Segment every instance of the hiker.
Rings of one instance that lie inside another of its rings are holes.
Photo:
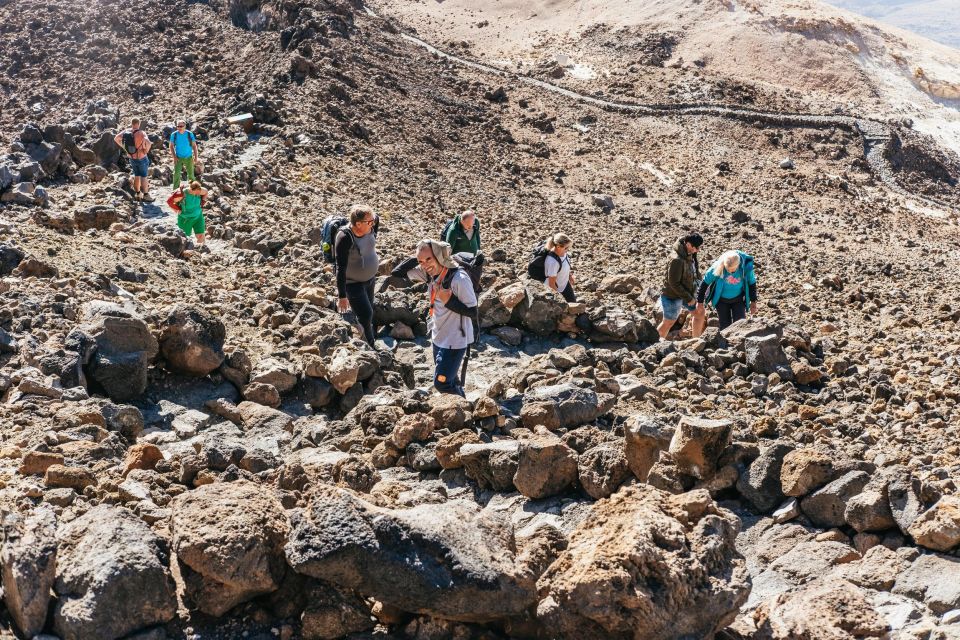
[[[572,239],[564,233],[556,233],[549,237],[544,245],[547,252],[544,262],[545,285],[561,294],[568,303],[576,302],[576,296],[573,289],[574,279],[571,268],[568,252],[572,244]]]
[[[168,200],[168,204],[176,210],[179,210],[177,221],[177,225],[188,238],[195,232],[198,248],[205,247],[205,220],[203,212],[203,207],[206,203],[207,190],[203,188],[199,181],[193,179],[187,187],[174,192]]]
[[[128,156],[133,176],[131,186],[135,199],[153,203],[154,199],[149,192],[148,171],[150,164],[148,154],[152,145],[148,137],[140,127],[141,122],[140,118],[132,118],[130,128],[117,135],[114,139],[115,143],[122,148]]]
[[[424,239],[417,246],[417,267],[407,270],[404,275],[411,280],[429,283],[428,293],[430,302],[428,325],[430,330],[435,367],[434,386],[439,392],[465,396],[463,386],[465,370],[461,372],[461,366],[469,356],[469,349],[476,337],[474,322],[476,321],[478,301],[471,276],[454,258],[450,244],[430,239]]]
[[[679,316],[682,308],[693,313],[692,329],[694,337],[700,336],[706,325],[705,309],[696,305],[696,298],[699,275],[699,268],[696,256],[704,240],[699,234],[693,233],[678,239],[673,249],[675,255],[669,262],[659,302],[663,312],[663,318],[657,329],[661,339],[665,339]]]
[[[195,178],[195,161],[200,156],[194,133],[186,129],[186,120],[177,120],[176,129],[171,135],[169,141],[169,148],[171,155],[174,160],[173,179],[172,187],[175,191],[179,187],[181,179],[181,172],[186,169],[188,181],[192,182]]]
[[[338,294],[338,309],[342,314],[352,308],[363,331],[365,340],[372,348],[375,343],[375,331],[373,323],[374,311],[374,287],[379,267],[379,259],[375,246],[377,217],[369,206],[358,204],[350,208],[349,225],[340,226],[334,242],[334,250],[336,270],[336,282]]]
[[[746,317],[746,311],[749,307],[751,315],[756,315],[757,299],[756,280],[753,257],[737,250],[730,250],[721,255],[711,266],[697,290],[697,309],[705,314],[704,303],[706,297],[717,312],[721,331],[733,323]]]
[[[442,240],[451,245],[453,253],[466,253],[475,254],[480,251],[480,223],[474,211],[469,209],[454,217],[445,227]]]

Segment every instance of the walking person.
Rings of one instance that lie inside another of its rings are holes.
[[[375,331],[373,323],[374,311],[374,288],[379,266],[379,258],[375,248],[376,236],[374,229],[378,219],[369,206],[357,204],[350,209],[349,224],[341,227],[334,242],[334,248],[338,297],[338,309],[342,314],[352,308],[363,331],[365,341],[373,348],[375,341]]]
[[[199,151],[194,133],[186,128],[186,120],[177,120],[176,129],[171,135],[169,141],[169,150],[174,163],[172,188],[176,190],[180,185],[182,171],[186,170],[188,181],[192,182],[195,178],[195,162],[199,157]]]
[[[445,228],[442,240],[451,245],[453,254],[464,253],[477,254],[480,250],[480,223],[475,212],[469,209],[454,217],[452,221]]]
[[[130,128],[118,134],[114,139],[115,143],[122,148],[128,156],[133,176],[131,186],[135,199],[153,203],[154,199],[149,192],[148,170],[150,165],[149,154],[152,144],[149,138],[141,128],[141,118],[132,118]]]
[[[547,252],[544,262],[545,285],[561,294],[568,303],[576,302],[576,296],[573,288],[574,278],[568,253],[572,245],[572,239],[564,233],[555,233],[548,238],[545,244],[545,248]]]
[[[168,201],[169,205],[179,211],[177,221],[177,225],[189,239],[193,233],[196,237],[196,242],[199,250],[205,250],[205,218],[203,212],[208,192],[204,189],[199,181],[193,179],[187,187],[174,192]]]
[[[454,259],[451,246],[447,243],[425,238],[417,246],[417,266],[406,271],[406,262],[402,267],[405,273],[394,273],[414,281],[427,282],[430,305],[428,325],[430,331],[435,368],[434,387],[441,393],[465,395],[463,387],[465,367],[461,368],[475,339],[478,301],[471,277]]]
[[[756,314],[757,291],[753,257],[741,251],[730,250],[720,256],[706,273],[697,290],[697,309],[705,314],[704,301],[709,297],[709,302],[717,312],[720,331],[726,328],[734,322],[745,318],[747,308],[752,316]]]
[[[696,305],[696,296],[699,277],[699,267],[696,256],[703,243],[703,238],[698,234],[693,233],[679,238],[673,248],[674,255],[668,264],[659,303],[663,312],[663,318],[657,329],[661,339],[665,339],[683,309],[693,313],[692,326],[693,336],[697,337],[703,332],[706,323],[705,310]]]

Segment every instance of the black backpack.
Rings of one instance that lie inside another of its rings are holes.
[[[348,224],[347,218],[340,216],[329,216],[324,221],[322,225],[322,249],[325,262],[332,264],[336,262],[334,251],[335,241],[340,228]]]
[[[447,221],[442,230],[440,236],[439,240],[445,242],[446,242],[447,235],[452,227],[454,222],[453,217]]]
[[[124,149],[128,155],[132,155],[138,152],[138,148],[136,142],[134,130],[128,130],[123,132],[121,140]]]
[[[479,296],[482,291],[481,279],[483,266],[485,262],[485,258],[481,252],[474,254],[467,252],[461,252],[451,256],[454,261],[458,264],[458,269],[449,271],[441,284],[445,288],[449,288],[456,271],[463,270],[470,278],[475,295]]]
[[[546,280],[545,267],[545,260],[549,255],[559,262],[560,258],[553,252],[547,249],[545,243],[541,243],[534,249],[532,259],[528,262],[527,271],[529,277],[539,282]]]

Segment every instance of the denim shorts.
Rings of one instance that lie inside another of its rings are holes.
[[[693,311],[696,307],[680,299],[672,299],[661,295],[660,298],[660,303],[663,310],[663,315],[664,319],[672,320],[676,320],[679,316],[682,308],[688,311]]]
[[[130,164],[134,177],[146,178],[148,174],[148,169],[150,164],[149,157],[145,157],[141,159],[130,159]]]

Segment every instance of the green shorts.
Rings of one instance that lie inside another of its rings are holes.
[[[180,214],[177,219],[177,226],[189,237],[192,233],[201,234],[205,234],[205,219],[203,215],[192,217],[185,217],[184,215]]]

